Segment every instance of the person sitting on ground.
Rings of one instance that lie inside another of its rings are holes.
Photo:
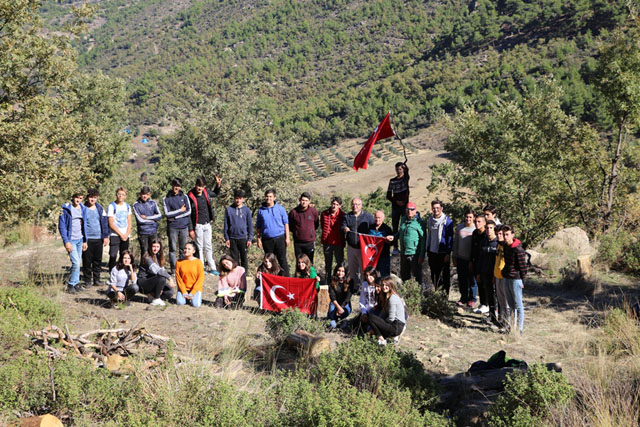
[[[166,306],[163,298],[167,300],[173,296],[175,285],[171,279],[170,275],[165,268],[165,263],[163,247],[160,239],[156,238],[150,241],[149,251],[143,255],[142,261],[139,270],[137,283],[141,292],[147,295],[151,305],[156,306]]]
[[[176,263],[175,274],[178,290],[176,297],[176,301],[177,305],[185,305],[187,301],[190,301],[192,306],[197,308],[201,305],[204,279],[204,267],[200,259],[195,257],[196,250],[196,246],[194,242],[188,242],[185,246],[184,250],[185,258]]]
[[[354,330],[365,332],[368,332],[369,328],[368,321],[368,312],[375,312],[375,308],[377,303],[376,287],[380,280],[379,272],[372,266],[368,266],[364,271],[363,275],[365,280],[362,285],[359,299],[360,313],[359,317],[354,322]]]
[[[390,276],[382,279],[381,284],[382,289],[380,294],[379,303],[379,314],[369,313],[368,318],[373,334],[378,338],[378,344],[383,345],[387,344],[386,338],[393,337],[395,342],[406,326],[406,313],[404,303],[398,294],[396,288],[395,280]]]
[[[244,296],[246,289],[246,270],[241,266],[239,266],[235,259],[230,256],[225,254],[220,259],[218,265],[220,269],[220,277],[215,305],[217,308],[237,307],[241,306],[244,300]]]
[[[320,279],[314,267],[313,267],[309,258],[306,254],[302,253],[296,257],[296,263],[295,278],[305,278],[316,279],[316,287],[319,288],[319,281]]]
[[[124,250],[121,255],[120,259],[112,269],[110,273],[110,277],[107,294],[112,303],[123,302],[128,304],[128,300],[138,292],[137,277],[135,271],[134,258],[129,250]]]
[[[253,296],[254,300],[259,301],[261,290],[261,273],[265,273],[273,275],[286,277],[286,273],[284,269],[279,265],[277,258],[274,253],[266,253],[263,260],[262,264],[258,267],[255,281],[256,285]]]
[[[352,311],[350,302],[351,296],[352,281],[349,276],[347,267],[343,263],[336,266],[333,273],[329,288],[330,304],[327,317],[330,321],[331,328],[334,329],[337,327],[337,321],[347,318]],[[342,327],[345,328],[347,324],[344,321]]]

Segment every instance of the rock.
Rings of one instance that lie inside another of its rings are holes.
[[[549,255],[532,249],[530,249],[526,251],[529,255],[530,256],[530,260],[529,260],[532,265],[538,266],[544,268],[548,263],[548,261]]]
[[[576,255],[593,255],[597,252],[590,244],[587,233],[579,227],[570,227],[559,231],[551,238],[542,242],[540,246],[546,252],[557,252],[562,253],[569,251]]]

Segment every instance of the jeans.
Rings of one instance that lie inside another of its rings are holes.
[[[328,284],[333,273],[333,259],[335,256],[336,265],[344,264],[344,247],[336,245],[328,245],[323,245],[323,249],[325,264],[325,284]]]
[[[84,281],[86,285],[90,285],[92,283],[98,285],[100,282],[101,267],[103,251],[103,239],[87,239],[87,250],[82,253],[82,258]]]
[[[284,233],[283,235],[270,239],[262,238],[262,243],[265,254],[268,253],[273,253],[276,257],[281,267],[285,272],[288,277],[289,275],[289,266],[287,261],[286,246],[286,241]]]
[[[71,240],[72,250],[69,254],[69,256],[71,263],[71,272],[68,284],[70,286],[74,286],[78,284],[80,280],[80,266],[81,262],[83,241],[81,238],[77,240]]]
[[[201,291],[197,291],[191,300],[191,305],[196,308],[201,306],[202,300],[202,295]],[[185,305],[187,301],[185,297],[182,293],[178,291],[176,295],[176,304],[179,305]]]
[[[145,255],[149,252],[149,249],[153,240],[157,238],[157,234],[145,234],[143,235],[139,234],[138,236],[138,240],[140,247],[140,258],[143,259]]]
[[[503,279],[505,283],[505,289],[507,298],[507,302],[510,308],[508,316],[508,320],[510,324],[512,314],[515,314],[517,319],[520,332],[522,332],[524,327],[524,308],[522,298],[523,283],[521,279]]]
[[[460,258],[456,258],[456,265],[458,277],[458,286],[461,294],[460,301],[463,303],[467,303],[476,300],[473,293],[474,281],[473,275],[469,267],[470,261]]]
[[[340,315],[338,315],[336,306],[331,301],[328,312],[327,317],[330,320],[331,328],[335,329],[337,326],[337,320],[343,319],[348,317],[351,312],[351,307],[349,302],[343,306],[344,312]]]
[[[302,253],[306,254],[309,258],[313,265],[314,260],[315,248],[315,241],[309,242],[294,242],[294,252],[296,257]]]
[[[184,254],[183,250],[187,242],[188,236],[188,229],[186,228],[179,229],[173,228],[168,228],[167,233],[168,237],[169,249],[169,254],[171,269],[173,271],[175,271],[175,266],[177,259],[177,255],[178,249],[180,259],[184,258]]]
[[[125,241],[121,241],[120,236],[110,236],[109,251],[109,261],[108,268],[110,272],[116,264],[118,259],[118,253],[121,256],[124,251],[129,249],[129,244],[130,238]]]
[[[229,247],[231,257],[235,259],[237,263],[243,267],[247,272],[248,268],[247,247],[247,239],[229,239],[230,245],[230,249]]]
[[[389,276],[391,272],[390,268],[391,260],[390,256],[387,256],[381,255],[379,259],[377,264],[376,269],[380,274],[381,277],[385,277]]]
[[[360,287],[362,280],[362,267],[361,252],[360,248],[355,248],[351,246],[347,245],[347,255],[348,265],[350,276],[353,281],[354,291],[359,292]]]
[[[412,275],[418,283],[418,284],[422,285],[423,282],[422,265],[418,263],[419,257],[417,254],[411,255],[407,255],[401,254],[400,259],[401,279],[405,281],[410,279]]]
[[[205,224],[196,224],[195,228],[196,242],[199,249],[199,257],[202,262],[203,266],[208,265],[209,270],[216,270],[216,266],[212,254],[212,232],[211,223]]]

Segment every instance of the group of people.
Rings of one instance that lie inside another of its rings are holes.
[[[124,188],[117,188],[116,199],[105,208],[98,203],[99,192],[95,189],[88,190],[86,202],[83,193],[77,193],[63,206],[59,221],[59,230],[72,265],[67,291],[75,293],[91,285],[101,285],[100,273],[103,247],[109,246],[109,272],[108,295],[115,301],[125,301],[138,291],[147,294],[152,304],[159,305],[175,294],[177,305],[189,303],[195,307],[201,305],[204,276],[208,273],[220,276],[216,305],[227,307],[240,304],[244,297],[248,267],[247,251],[254,241],[266,253],[256,275],[258,293],[261,273],[290,276],[286,249],[293,242],[295,257],[295,277],[321,279],[314,266],[316,247],[316,230],[320,228],[320,241],[325,263],[323,283],[329,286],[331,304],[327,314],[334,327],[351,312],[350,299],[353,294],[361,294],[361,315],[358,320],[382,340],[405,325],[404,310],[398,310],[396,285],[384,280],[391,275],[391,257],[399,255],[400,277],[404,281],[413,277],[423,286],[423,262],[427,257],[433,285],[448,295],[450,286],[450,258],[453,251],[453,263],[457,267],[461,297],[458,303],[490,314],[493,321],[503,326],[509,323],[508,308],[518,309],[520,330],[523,324],[521,288],[526,271],[522,248],[513,236],[514,228],[499,223],[495,217],[495,208],[487,206],[482,214],[467,213],[463,224],[454,229],[452,220],[444,214],[442,202],[435,200],[431,203],[432,214],[426,221],[421,218],[415,203],[410,201],[409,170],[405,162],[396,165],[396,176],[389,181],[387,197],[391,204],[392,226],[385,224],[385,213],[380,209],[372,215],[364,210],[361,198],[352,198],[350,212],[342,210],[342,199],[335,195],[327,209],[319,213],[311,202],[311,195],[305,191],[300,195],[298,205],[288,212],[277,202],[275,189],[266,190],[254,224],[251,210],[245,204],[245,193],[241,190],[234,191],[234,202],[224,210],[223,235],[228,252],[215,264],[212,247],[212,226],[215,220],[212,199],[220,194],[221,179],[216,175],[214,188],[210,192],[203,177],[196,178],[194,187],[186,194],[182,193],[182,180],[175,178],[162,202],[167,228],[169,263],[165,265],[163,245],[157,233],[163,215],[148,186],[142,187],[137,201],[131,206],[125,201],[127,193]],[[372,298],[374,287],[362,267],[360,234],[378,236],[386,240],[375,270],[383,293],[387,298],[381,306],[375,297],[363,306],[362,297]],[[133,215],[136,221],[141,258],[137,274],[133,255],[129,249]],[[381,309],[383,325],[371,308],[374,301]],[[80,282],[80,260],[82,260],[84,282]],[[477,289],[480,295],[480,307],[475,307]]]

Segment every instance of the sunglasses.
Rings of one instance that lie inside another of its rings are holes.
[[[417,209],[415,208],[407,208],[407,210],[413,211]]]

